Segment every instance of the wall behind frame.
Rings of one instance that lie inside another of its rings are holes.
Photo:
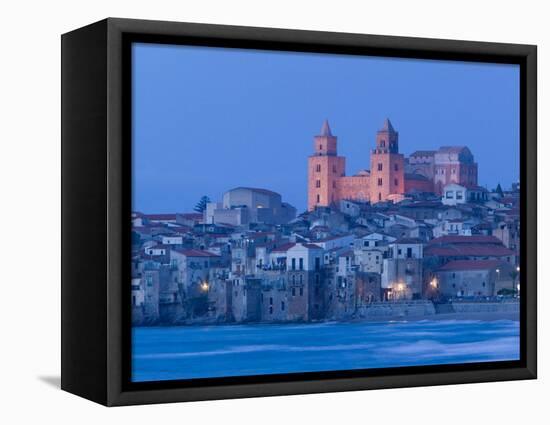
[[[539,44],[539,117],[550,115],[550,93],[544,77],[550,74],[550,61],[547,54],[550,41],[542,2],[528,0],[522,2],[464,1],[455,7],[435,1],[337,2],[323,1],[307,2],[279,1],[257,2],[240,0],[191,3],[98,0],[92,3],[24,1],[3,5],[5,20],[0,30],[4,40],[0,103],[4,118],[0,127],[2,146],[2,196],[1,221],[4,225],[3,242],[0,246],[3,269],[3,299],[0,324],[2,331],[2,377],[5,401],[1,415],[13,418],[11,422],[53,419],[60,423],[110,423],[129,421],[135,424],[180,420],[213,423],[299,423],[328,424],[364,421],[376,423],[437,423],[443,420],[448,424],[481,423],[517,424],[523,422],[540,423],[547,416],[544,392],[550,387],[545,359],[549,353],[550,337],[544,325],[549,321],[549,309],[539,308],[539,381],[530,381],[316,395],[106,409],[59,390],[60,254],[60,34],[109,16],[366,33]],[[550,240],[550,228],[543,218],[550,213],[550,203],[544,196],[544,188],[550,184],[550,171],[541,164],[539,174],[540,199],[539,247],[541,259],[539,297],[542,308],[550,296],[543,283],[550,280],[550,272],[543,268],[544,259],[550,252],[544,241]],[[541,119],[539,123],[539,141],[550,140],[548,125]],[[540,142],[539,158],[550,158],[550,146]]]

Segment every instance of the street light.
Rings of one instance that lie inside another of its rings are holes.
[[[520,281],[519,276],[520,268],[518,265],[516,268],[517,274],[516,278],[518,279],[517,282],[516,287],[518,295],[519,297],[520,287]]]
[[[203,292],[207,292],[209,288],[209,285],[207,281],[203,281],[200,286],[200,287]]]

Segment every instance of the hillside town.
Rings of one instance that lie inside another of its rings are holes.
[[[303,322],[329,320],[359,320],[431,315],[443,312],[482,311],[471,306],[504,304],[515,311],[520,291],[519,279],[520,231],[519,209],[520,195],[519,182],[508,188],[485,188],[477,185],[477,164],[466,146],[444,146],[434,151],[418,151],[406,157],[398,152],[398,134],[388,119],[376,135],[376,147],[371,151],[369,168],[347,176],[344,157],[337,155],[337,141],[326,120],[314,140],[313,153],[308,159],[307,211],[300,213],[279,194],[267,188],[241,187],[228,189],[219,200],[201,199],[194,211],[168,214],[132,212],[132,267],[131,298],[133,325],[265,322]]]

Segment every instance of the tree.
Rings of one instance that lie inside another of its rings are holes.
[[[205,195],[201,197],[199,201],[194,208],[194,211],[201,213],[203,213],[206,209],[207,204],[210,203],[210,198],[207,196]]]
[[[501,186],[499,182],[496,189],[496,192],[502,197],[504,194]]]

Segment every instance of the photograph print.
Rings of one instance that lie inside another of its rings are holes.
[[[131,295],[131,382],[147,382],[319,372],[514,361],[520,359],[520,65],[146,43],[134,42],[131,47],[132,135]]]

